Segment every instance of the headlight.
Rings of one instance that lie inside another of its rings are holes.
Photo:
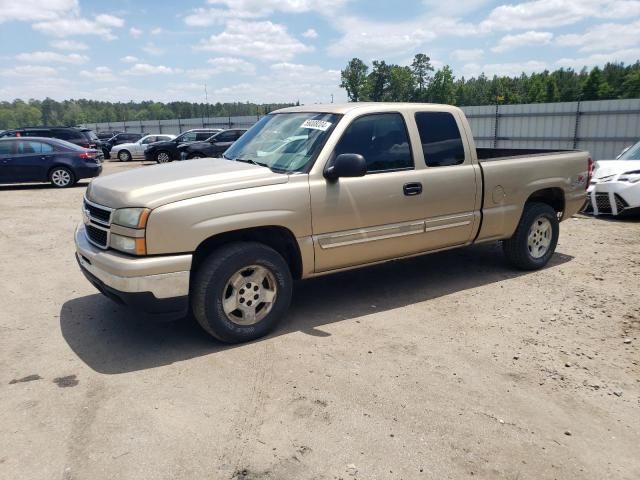
[[[126,208],[122,209],[118,209],[113,212],[112,223],[129,228],[145,228],[150,211],[148,208]]]
[[[134,238],[120,235],[112,233],[110,237],[110,246],[115,249],[120,251],[134,255],[146,255],[146,244],[144,238]]]

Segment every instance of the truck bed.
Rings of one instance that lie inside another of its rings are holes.
[[[500,148],[476,148],[478,161],[485,162],[510,158],[515,158],[525,156],[539,156],[570,152],[576,150],[565,150],[543,149],[522,149]]]

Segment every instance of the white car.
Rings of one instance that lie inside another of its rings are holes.
[[[594,164],[593,178],[588,189],[588,196],[584,211],[596,215],[625,215],[640,214],[640,141],[626,150],[614,160],[600,160]]]
[[[126,143],[114,146],[111,150],[110,154],[111,158],[116,158],[123,162],[126,162],[132,160],[144,160],[144,151],[146,150],[147,146],[153,143],[163,141],[168,141],[174,139],[176,135],[164,134],[153,134],[151,135],[147,135],[132,143]]]

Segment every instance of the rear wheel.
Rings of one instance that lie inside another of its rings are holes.
[[[69,169],[65,167],[54,167],[50,172],[49,179],[52,185],[57,188],[67,188],[72,186],[76,183],[76,179],[74,173]]]
[[[122,162],[127,162],[131,160],[131,155],[129,151],[125,150],[121,150],[118,154],[118,159]]]
[[[513,237],[503,242],[503,249],[508,262],[518,268],[526,270],[535,270],[545,266],[555,251],[559,236],[559,223],[556,211],[550,206],[546,204],[533,202],[526,204],[519,224]]]
[[[168,163],[172,161],[172,158],[169,152],[163,151],[161,151],[156,154],[155,159],[157,163]]]
[[[205,158],[203,154],[199,153],[194,153],[188,158],[192,159],[196,159]]]
[[[292,294],[292,277],[287,264],[280,254],[263,244],[251,242],[238,242],[221,248],[210,255],[199,268],[195,276],[191,294],[192,310],[197,321],[206,331],[221,341],[232,343],[248,341],[265,335],[274,328],[289,306]]]

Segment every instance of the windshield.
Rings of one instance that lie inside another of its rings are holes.
[[[639,142],[632,146],[618,157],[618,160],[640,160],[640,142]]]
[[[306,167],[324,143],[340,116],[334,113],[278,113],[265,116],[243,135],[224,153],[224,157],[230,160],[236,160],[259,164],[278,171],[286,172],[301,171]]]

